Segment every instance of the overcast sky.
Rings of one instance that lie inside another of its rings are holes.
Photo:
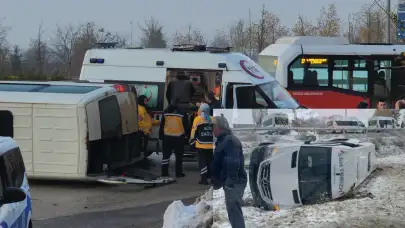
[[[134,42],[138,41],[139,31],[137,24],[152,16],[159,20],[165,27],[166,32],[170,38],[176,29],[185,29],[190,23],[196,27],[200,28],[207,37],[211,38],[217,28],[225,28],[233,21],[239,18],[248,18],[250,7],[252,20],[259,17],[261,7],[265,3],[267,9],[280,15],[283,24],[290,27],[294,24],[298,13],[305,15],[310,19],[314,20],[318,17],[320,8],[330,3],[336,3],[341,18],[346,21],[349,13],[358,11],[363,4],[372,2],[372,0],[291,0],[286,1],[272,0],[251,0],[247,1],[237,0],[211,0],[197,1],[175,0],[121,0],[117,1],[106,0],[1,0],[0,18],[4,17],[3,24],[12,27],[8,40],[13,44],[19,44],[24,48],[28,46],[29,41],[37,32],[39,24],[43,21],[46,39],[51,36],[56,24],[79,24],[89,21],[93,21],[109,30],[119,33],[130,38],[130,21],[134,22]],[[393,0],[391,4],[396,5],[397,1]],[[384,4],[384,0],[379,0]]]

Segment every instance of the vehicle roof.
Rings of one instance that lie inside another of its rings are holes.
[[[0,84],[23,84],[54,85],[91,86],[101,87],[91,92],[81,94],[53,93],[29,92],[20,92],[4,91],[0,91],[0,103],[24,103],[29,104],[33,103],[40,104],[53,104],[72,105],[76,105],[85,100],[89,99],[91,100],[103,96],[107,92],[113,92],[117,91],[112,87],[112,84],[85,83],[67,82],[43,82],[21,81],[0,81]]]
[[[25,84],[52,85],[59,85],[70,86],[68,85],[75,86],[92,86],[105,87],[109,87],[113,85],[113,84],[96,83],[84,82],[63,81],[11,81],[7,80],[9,81],[0,81],[0,84]]]
[[[371,55],[398,55],[405,51],[405,45],[368,45],[346,44],[327,44],[304,44],[301,46],[293,44],[272,44],[267,47],[261,52],[260,52],[259,56],[280,56],[290,48],[295,47],[297,48],[297,52],[305,54],[320,55],[349,55],[353,56],[358,55],[364,56]]]
[[[302,45],[306,45],[310,44],[315,45],[337,45],[350,44],[348,40],[344,37],[329,37],[309,36],[284,36],[286,37],[282,37],[277,40],[276,40],[275,44],[281,44]]]
[[[164,68],[195,69],[201,69],[224,70],[218,67],[218,63],[227,63],[227,70],[241,70],[239,66],[236,66],[230,63],[229,57],[235,57],[240,59],[247,59],[248,57],[240,53],[235,52],[223,53],[200,52],[184,51],[173,51],[169,49],[157,49],[153,48],[139,49],[134,49],[111,48],[107,49],[92,49],[87,51],[84,58],[83,65],[93,66],[97,65],[112,66],[126,66],[149,67],[157,67],[156,62],[159,61],[164,61]],[[93,58],[102,58],[105,62],[102,64],[91,64],[89,60]]]
[[[11,149],[19,147],[18,146],[15,140],[10,137],[1,137],[0,135],[0,156]]]

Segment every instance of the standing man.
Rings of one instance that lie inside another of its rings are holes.
[[[357,107],[359,109],[367,109],[368,107],[368,101],[366,97],[364,97],[364,100],[360,102],[359,103]]]
[[[212,183],[215,190],[216,190],[222,187],[225,194],[225,202],[229,218],[232,228],[245,228],[245,223],[243,215],[242,206],[244,205],[243,196],[247,183],[247,174],[244,167],[244,157],[240,140],[232,134],[227,120],[223,117],[216,116],[214,119],[213,132],[217,140],[215,144],[214,157],[212,165]]]
[[[179,100],[179,103],[186,104],[188,105],[190,103],[195,92],[195,89],[192,83],[187,75],[179,74],[178,74],[174,80],[170,81],[167,87],[166,96],[166,98],[169,104],[174,104],[176,100]]]
[[[205,102],[209,105],[210,109],[210,115],[213,116],[213,110],[216,109],[222,109],[223,107],[220,101],[215,98],[215,95],[213,91],[205,93],[204,98]],[[200,106],[201,104],[202,103],[197,103],[197,106]]]
[[[394,113],[388,108],[385,100],[381,99],[377,101],[377,109],[375,111],[373,116],[389,117],[393,117],[393,115]]]
[[[183,159],[185,134],[185,129],[187,129],[187,123],[186,116],[179,112],[176,104],[171,104],[165,111],[160,125],[159,134],[159,139],[163,141],[162,143],[163,149],[163,155],[161,165],[161,177],[169,177],[169,166],[171,154],[172,154],[174,150],[176,162],[175,160],[175,167],[176,177],[184,177],[182,162]]]

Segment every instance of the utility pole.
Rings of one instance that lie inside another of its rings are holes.
[[[387,43],[391,43],[391,19],[392,21],[391,14],[391,0],[387,0],[386,10],[387,16]]]
[[[133,23],[131,20],[130,25],[130,43],[132,47],[133,44]]]

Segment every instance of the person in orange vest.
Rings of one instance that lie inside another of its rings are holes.
[[[221,92],[221,81],[220,79],[216,79],[215,83],[215,87],[212,92],[213,92],[216,99],[219,100],[220,100]]]
[[[208,185],[208,180],[211,176],[211,169],[210,165],[213,157],[213,118],[210,114],[210,108],[208,104],[202,103],[199,109],[199,115],[194,119],[191,132],[190,139],[190,143],[191,147],[194,147],[197,151],[198,160],[200,172],[200,179],[199,184]]]
[[[138,126],[140,134],[141,144],[141,152],[144,156],[145,154],[147,149],[149,136],[152,131],[152,125],[157,125],[161,122],[158,120],[153,120],[149,114],[148,111],[147,106],[148,100],[146,96],[142,95],[138,97]]]

